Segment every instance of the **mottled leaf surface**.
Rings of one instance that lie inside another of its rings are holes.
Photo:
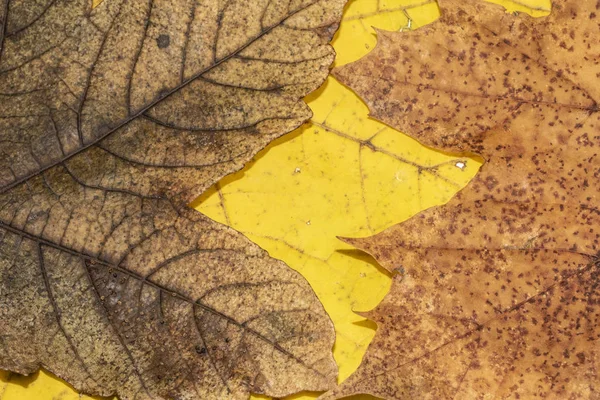
[[[597,399],[600,395],[600,215],[598,194],[600,190],[600,116],[597,102],[600,98],[600,5],[594,0],[554,0],[552,15],[542,19],[505,13],[502,8],[479,1],[442,0],[442,19],[430,26],[413,32],[392,33],[380,32],[377,49],[360,61],[337,70],[337,76],[364,97],[374,117],[402,130],[430,146],[450,152],[481,155],[486,161],[478,176],[447,205],[422,212],[410,220],[369,238],[347,240],[375,257],[388,271],[396,273],[391,292],[375,310],[363,314],[378,323],[379,329],[357,373],[323,398],[338,398],[357,393],[368,393],[388,399],[441,399],[508,398]]]
[[[339,22],[344,0],[175,0],[106,0],[93,10],[89,0],[5,0],[0,3],[2,27],[0,65],[0,368],[28,375],[43,366],[87,394],[118,395],[123,399],[204,399],[247,398],[249,392],[280,396],[303,390],[325,390],[335,382],[336,368],[331,352],[334,336],[332,324],[306,281],[234,231],[186,207],[187,203],[225,174],[237,170],[269,141],[297,127],[311,115],[301,98],[324,82],[334,55],[328,43]]]

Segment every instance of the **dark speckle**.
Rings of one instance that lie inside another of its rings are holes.
[[[157,43],[158,47],[162,49],[167,48],[170,44],[170,36],[165,34],[160,34],[157,39]]]

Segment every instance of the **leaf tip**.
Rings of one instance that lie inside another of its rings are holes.
[[[374,319],[371,313],[371,311],[362,311],[352,310],[353,313],[368,320],[373,321]]]
[[[336,236],[337,239],[343,242],[359,249],[361,249],[362,248],[360,246],[361,242],[364,238],[353,238],[340,236]]]

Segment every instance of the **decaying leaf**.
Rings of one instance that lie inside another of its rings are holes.
[[[324,398],[337,398],[356,393],[367,393],[390,399],[440,399],[511,398],[596,399],[600,397],[600,217],[598,194],[600,190],[600,124],[598,102],[600,98],[600,4],[595,0],[555,0],[551,16],[537,21],[525,15],[507,14],[499,7],[478,1],[442,0],[440,4],[443,19],[426,28],[409,33],[379,33],[379,46],[363,60],[338,70],[336,75],[365,98],[373,116],[402,130],[430,146],[452,152],[481,154],[487,161],[476,178],[447,205],[427,211],[374,237],[348,240],[376,257],[385,268],[396,274],[390,295],[373,311],[363,314],[377,322],[380,328],[358,372]]]
[[[280,397],[303,389],[325,390],[335,383],[336,367],[331,354],[334,328],[306,281],[239,234],[187,208],[186,204],[225,174],[236,170],[271,140],[297,127],[311,115],[301,98],[319,86],[326,76],[334,54],[328,43],[338,23],[344,0],[213,0],[106,0],[93,10],[90,0],[3,0],[1,4],[0,119],[0,368],[28,375],[42,366],[73,384],[79,391],[103,395],[118,394],[122,399],[195,398],[201,399],[246,398],[251,391]]]

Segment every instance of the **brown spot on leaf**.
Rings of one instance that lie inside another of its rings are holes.
[[[170,36],[166,34],[161,34],[161,36],[160,34],[156,40],[157,44],[157,46],[161,49],[163,49],[169,47],[170,43]]]

